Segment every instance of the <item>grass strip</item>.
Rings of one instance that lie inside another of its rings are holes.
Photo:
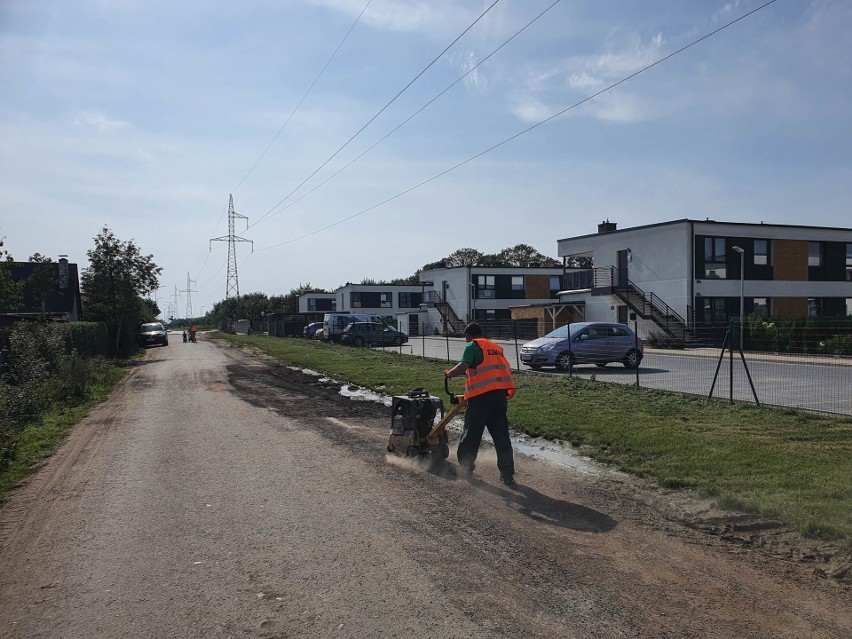
[[[0,473],[0,505],[5,503],[9,492],[20,485],[25,478],[37,470],[45,459],[51,456],[64,440],[70,428],[77,424],[86,416],[90,409],[106,400],[117,382],[124,376],[129,367],[106,363],[98,367],[96,374],[92,375],[87,386],[85,399],[71,404],[53,406],[37,417],[17,425],[14,432],[16,447],[16,454],[14,459],[10,461],[8,467]]]
[[[512,428],[532,436],[570,442],[594,459],[613,464],[624,471],[656,480],[661,486],[692,489],[700,494],[716,497],[722,506],[758,513],[778,520],[808,536],[852,542],[852,418],[829,417],[791,409],[765,408],[747,404],[729,404],[675,393],[555,375],[520,372],[514,374],[519,391],[510,404],[509,417]],[[311,340],[211,333],[213,337],[256,348],[286,364],[299,365],[366,388],[393,395],[421,386],[438,397],[444,396],[442,372],[448,363],[416,356],[348,347]],[[463,391],[462,380],[451,380],[454,393]]]

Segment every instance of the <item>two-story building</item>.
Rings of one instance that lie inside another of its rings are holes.
[[[298,312],[301,314],[323,314],[327,312],[337,312],[337,297],[336,293],[308,293],[299,296],[298,303]]]
[[[593,258],[594,269],[566,276],[566,289],[559,294],[560,301],[583,304],[586,321],[625,321],[632,311],[640,318],[640,329],[650,330],[655,326],[672,335],[683,336],[683,331],[700,324],[723,324],[742,315],[757,314],[766,317],[804,318],[852,315],[852,229],[846,228],[722,222],[685,219],[618,230],[608,221],[598,225],[598,233],[558,240],[558,256],[565,258],[581,256]]]
[[[465,266],[423,270],[419,277],[425,287],[426,297],[423,301],[427,304],[420,312],[419,324],[431,332],[461,334],[465,325],[471,321],[511,320],[518,307],[532,308],[555,303],[559,291],[564,288],[562,284],[563,267],[505,267]]]

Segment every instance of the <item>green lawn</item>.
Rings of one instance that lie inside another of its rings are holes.
[[[727,404],[678,394],[573,378],[516,372],[517,395],[510,403],[509,419],[513,428],[535,436],[570,442],[594,459],[614,464],[625,471],[654,479],[666,487],[690,487],[703,494],[716,496],[722,505],[775,517],[807,535],[852,541],[852,418],[827,417],[793,410]],[[239,336],[211,333],[217,338],[255,347],[285,363],[300,365],[346,381],[389,394],[401,394],[420,386],[435,395],[444,396],[442,371],[448,366],[446,362],[387,352],[351,348],[311,340],[270,338],[266,336]],[[454,392],[463,391],[463,381],[452,380]]]

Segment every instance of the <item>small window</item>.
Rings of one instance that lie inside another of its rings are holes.
[[[846,315],[848,316],[852,316],[852,298],[846,298],[845,303],[846,301]]]
[[[511,285],[512,291],[524,291],[524,276],[511,276]]]
[[[487,275],[477,275],[477,282],[476,291],[478,299],[491,299],[495,298],[495,277]]]
[[[823,302],[822,298],[808,298],[808,317],[819,317],[823,315]]]
[[[495,320],[496,318],[496,311],[492,309],[487,309],[485,313],[486,320]]]
[[[706,322],[715,323],[723,323],[728,321],[728,317],[727,298],[712,298],[704,297],[704,318]]]
[[[808,267],[821,267],[823,264],[822,243],[818,242],[808,242]]]
[[[555,293],[561,290],[561,276],[550,276],[550,291]]]
[[[392,308],[392,292],[384,292],[380,294],[380,308]]]
[[[753,298],[753,314],[764,318],[768,319],[770,315],[769,303],[769,299],[764,297],[765,298]]]
[[[846,281],[852,281],[852,243],[847,243],[846,246],[845,264],[846,266]]]
[[[762,239],[756,239],[754,242],[754,265],[769,265],[769,244],[768,240]]]

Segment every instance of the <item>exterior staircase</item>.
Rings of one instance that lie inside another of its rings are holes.
[[[466,323],[458,317],[452,307],[441,299],[440,294],[436,291],[430,291],[430,302],[438,311],[441,316],[445,334],[452,336],[460,336],[464,334]]]
[[[695,339],[687,321],[679,314],[654,293],[647,294],[626,277],[621,275],[618,268],[613,266],[595,268],[593,278],[593,294],[614,294],[639,316],[644,319],[650,319],[671,338],[685,342],[691,342]],[[692,311],[688,307],[688,314]]]

